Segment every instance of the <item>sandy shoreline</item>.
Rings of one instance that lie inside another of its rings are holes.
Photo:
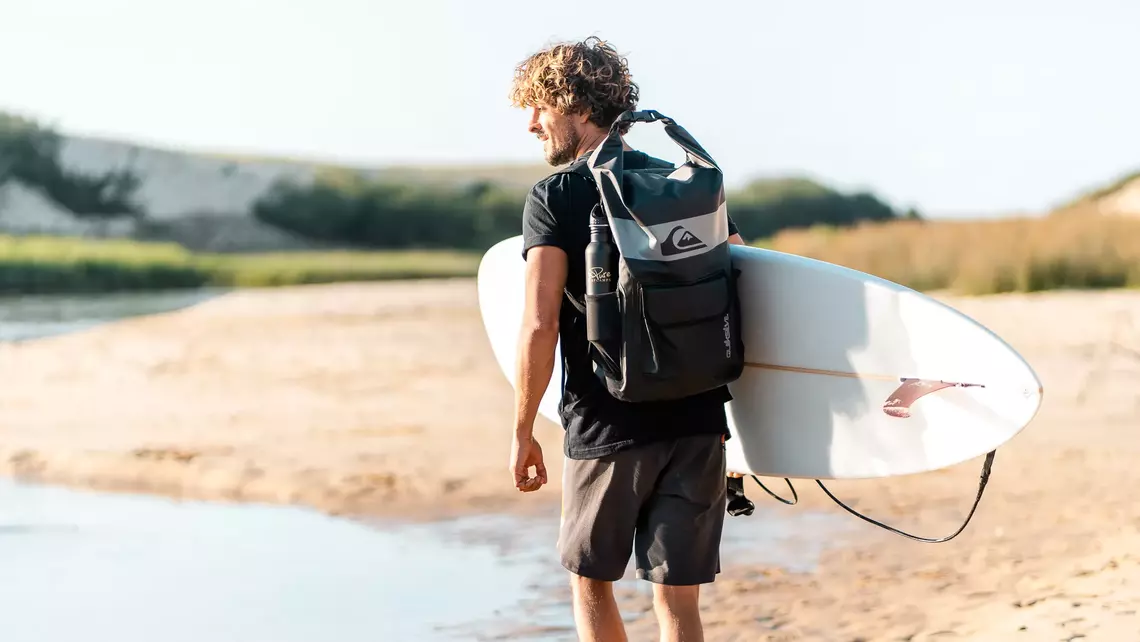
[[[484,341],[471,280],[418,283],[354,284],[233,293],[189,309],[25,344],[0,346],[0,366],[6,385],[0,389],[0,474],[81,487],[152,492],[179,497],[301,504],[332,512],[411,518],[450,515],[468,510],[549,511],[557,505],[562,430],[544,421],[536,430],[551,467],[551,485],[525,497],[513,490],[506,467],[512,396]],[[933,545],[910,542],[849,517],[864,540],[827,554],[816,574],[796,575],[727,560],[723,580],[708,588],[708,640],[1140,640],[1140,506],[1131,496],[1140,485],[1140,292],[1066,293],[946,300],[994,329],[1028,357],[1045,382],[1045,403],[1034,425],[999,452],[986,496],[968,530],[950,543]],[[974,497],[980,461],[910,478],[828,484],[834,493],[860,510],[910,532],[940,536],[956,527]],[[819,509],[844,514],[812,483],[796,482],[802,502],[786,511]],[[652,615],[633,623],[633,639],[647,639]],[[748,493],[759,504],[773,501],[749,481]]]
[[[0,455],[3,474],[104,489],[144,490],[180,497],[305,504],[333,513],[358,512],[393,516],[450,513],[469,503],[481,508],[517,500],[498,483],[506,464],[505,439],[494,439],[510,421],[510,393],[484,345],[469,281],[439,282],[420,292],[412,283],[237,292],[183,311],[120,322],[77,334],[0,347],[0,369],[9,383],[0,393],[6,428]],[[560,431],[546,425],[543,434],[552,446]]]

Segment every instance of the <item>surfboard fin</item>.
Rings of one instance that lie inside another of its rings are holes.
[[[892,393],[884,403],[883,410],[887,415],[898,418],[906,418],[910,417],[912,405],[922,397],[946,388],[957,387],[983,387],[979,384],[975,384],[928,380],[910,377],[901,379],[901,384]]]

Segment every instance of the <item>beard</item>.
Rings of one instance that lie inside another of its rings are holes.
[[[550,135],[548,139],[549,147],[544,151],[545,159],[551,166],[560,166],[568,163],[576,158],[576,151],[582,139],[577,131],[571,128],[565,130],[558,132],[559,136]]]

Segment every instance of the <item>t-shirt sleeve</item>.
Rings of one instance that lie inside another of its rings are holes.
[[[567,252],[566,237],[562,229],[561,217],[555,214],[564,208],[563,202],[567,196],[565,178],[561,175],[555,175],[536,183],[527,194],[524,205],[522,219],[523,250],[522,255],[524,260],[529,249],[538,246],[547,245],[560,247]]]
[[[728,221],[728,232],[729,236],[739,233],[738,229],[731,216],[726,214]]]

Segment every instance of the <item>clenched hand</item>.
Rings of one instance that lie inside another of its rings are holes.
[[[512,441],[512,446],[510,458],[510,468],[513,474],[516,487],[521,492],[531,492],[537,490],[548,481],[547,474],[540,445],[533,437],[525,438],[516,436]],[[529,472],[532,465],[535,469],[535,474],[532,478]]]

